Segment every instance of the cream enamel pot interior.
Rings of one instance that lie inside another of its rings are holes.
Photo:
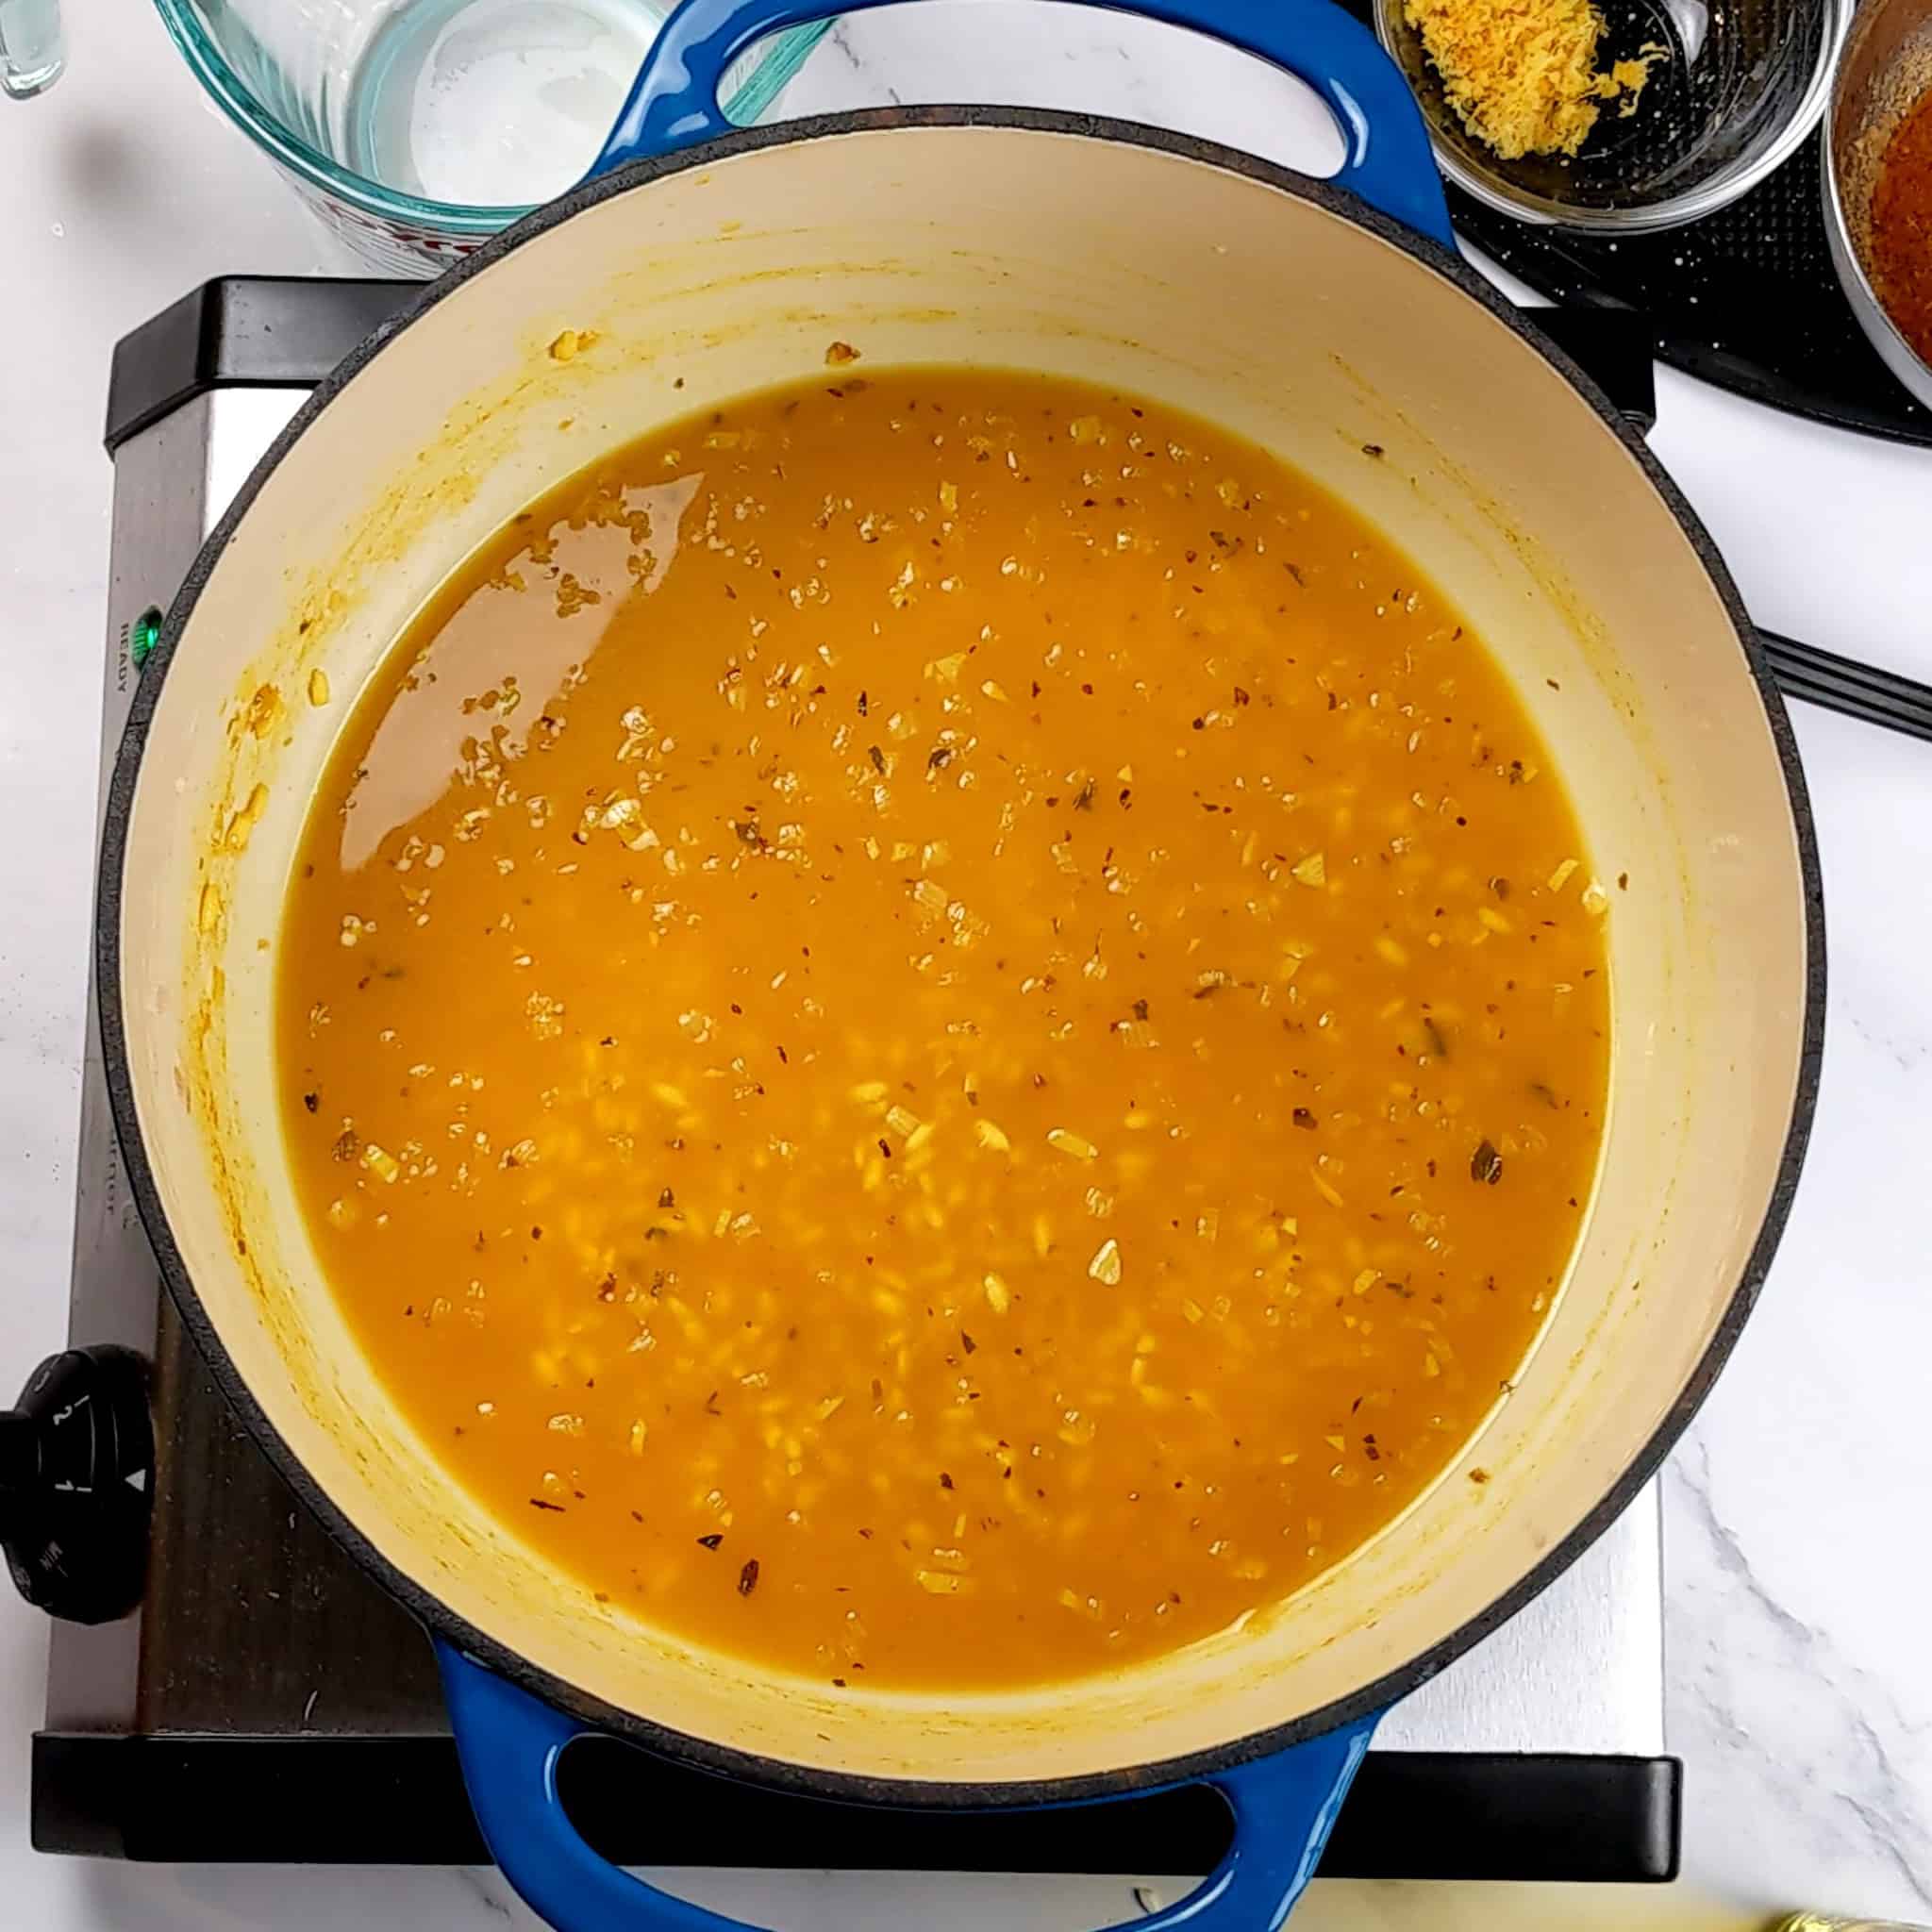
[[[100,985],[116,1114],[142,1209],[172,1288],[232,1401],[308,1503],[439,1638],[477,1814],[509,1876],[558,1925],[718,1924],[600,1867],[553,1817],[555,1751],[589,1724],[725,1774],[823,1795],[898,1805],[1068,1802],[1208,1775],[1244,1816],[1278,1804],[1296,1856],[1249,1841],[1174,1924],[1278,1924],[1376,1711],[1476,1640],[1562,1569],[1648,1476],[1709,1385],[1762,1277],[1796,1177],[1821,1045],[1823,945],[1814,854],[1790,731],[1721,561],[1667,480],[1585,378],[1452,255],[1341,191],[1199,142],[1068,115],[941,108],[863,113],[729,135],[587,185],[483,250],[328,381],[262,463],[195,566],[142,681],[116,774],[102,873]],[[1571,786],[1608,893],[1615,1022],[1607,1151],[1578,1254],[1539,1351],[1457,1464],[1389,1531],[1281,1608],[1158,1664],[1036,1693],[945,1698],[828,1691],[669,1638],[559,1574],[455,1483],[372,1372],[323,1283],[284,1159],[270,1042],[280,903],[308,804],[350,708],[408,621],[463,558],[551,483],[694,405],[816,372],[837,338],[875,365],[973,362],[1063,373],[1156,394],[1259,440],[1383,525],[1461,606],[1511,672]],[[746,18],[704,0],[669,39],[701,89]],[[1395,131],[1411,203],[1447,231],[1420,123]],[[713,134],[677,71],[642,83],[674,132]],[[1275,33],[1360,32],[1320,0],[1297,0]],[[808,17],[777,0],[757,25]]]

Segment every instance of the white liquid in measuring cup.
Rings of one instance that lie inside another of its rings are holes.
[[[387,185],[441,202],[479,207],[518,206],[544,201],[579,180],[602,146],[667,9],[644,0],[405,0],[387,14],[358,57],[349,81],[346,116],[349,166]]]

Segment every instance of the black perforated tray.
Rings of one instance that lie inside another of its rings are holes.
[[[1695,376],[1756,401],[1831,425],[1932,446],[1932,415],[1899,384],[1869,344],[1840,288],[1830,258],[1823,216],[1820,137],[1814,136],[1763,183],[1725,209],[1674,230],[1610,240],[1527,224],[1488,208],[1451,185],[1447,190],[1452,220],[1463,237],[1542,295],[1564,306],[1638,308],[1655,325],[1660,358]],[[1371,0],[1341,0],[1367,24]]]
[[[1610,241],[1526,225],[1450,189],[1451,217],[1470,241],[1539,291],[1562,304],[1641,308],[1657,327],[1662,359],[1697,376],[1757,401],[1824,422],[1920,444],[1932,444],[1932,414],[1908,396],[1866,341],[1840,288],[1829,256],[1822,212],[1820,150],[1812,140],[1756,190],[1728,208],[1679,229]]]

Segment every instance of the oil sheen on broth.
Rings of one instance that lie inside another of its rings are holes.
[[[282,933],[279,1051],[289,1148],[326,1274],[377,1370],[455,1476],[616,1608],[823,1686],[993,1688],[1113,1668],[1213,1634],[1345,1557],[1444,1470],[1525,1358],[1565,1271],[1595,1170],[1606,1077],[1605,898],[1542,745],[1486,651],[1403,554],[1295,471],[1191,416],[1055,379],[924,368],[760,394],[629,447],[524,514],[440,594],[355,712],[312,813]]]

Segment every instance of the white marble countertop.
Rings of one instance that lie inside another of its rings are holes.
[[[1932,1922],[1932,1269],[1922,1218],[1932,1185],[1932,749],[1799,707],[1796,717],[1823,841],[1832,959],[1826,1076],[1812,1153],[1776,1268],[1729,1371],[1665,1477],[1670,1746],[1687,1761],[1687,1874],[1700,1895],[1759,1909],[1806,1904]],[[69,8],[74,70],[46,99],[0,112],[0,1379],[18,1376],[64,1339],[77,1080],[86,974],[109,470],[99,444],[108,352],[117,336],[202,279],[223,272],[345,272],[268,166],[202,100],[149,8]],[[1932,680],[1932,454],[1803,425],[1662,372],[1656,448],[1712,528],[1759,620],[1771,627]],[[887,99],[979,98],[1094,108],[1191,129],[1320,172],[1340,151],[1306,94],[1217,49],[1132,22],[991,0],[979,7],[875,15],[838,30],[791,90],[798,110]],[[44,1623],[0,1592],[0,1923],[55,1932],[348,1932],[408,1924],[426,1932],[532,1924],[491,1873],[225,1871],[100,1865],[37,1857],[26,1846],[27,1745],[44,1696]],[[721,1875],[705,1882],[706,1898],[785,1928],[959,1924],[1073,1928],[1134,1915],[1125,1881]],[[1297,1925],[1419,1924],[1404,1888],[1316,1887]],[[1568,1896],[1566,1924],[1690,1923],[1690,1897]],[[1497,1923],[1495,1893],[1428,1897],[1430,1924]]]

